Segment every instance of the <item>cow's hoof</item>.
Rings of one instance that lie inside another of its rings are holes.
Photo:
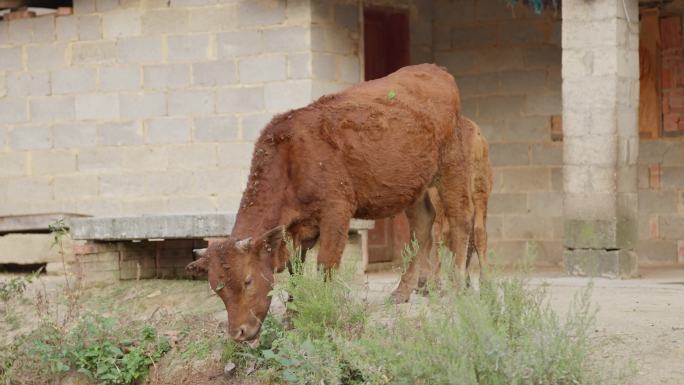
[[[395,304],[400,304],[408,302],[410,298],[410,292],[407,292],[397,289],[390,296],[390,300]]]

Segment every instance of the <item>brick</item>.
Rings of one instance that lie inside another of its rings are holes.
[[[9,197],[21,197],[22,200],[29,202],[33,200],[40,201],[49,201],[53,199],[52,184],[52,178],[48,177],[25,177],[21,178],[16,178],[8,179],[6,183],[7,193]]]
[[[27,120],[27,113],[26,102],[24,99],[16,98],[2,98],[0,101],[0,124],[7,124],[23,122]]]
[[[548,168],[516,168],[502,170],[504,187],[501,192],[531,191],[550,190],[550,173]]]
[[[200,115],[208,115],[213,113],[215,109],[215,96],[214,91],[188,91],[182,90],[180,91],[170,91],[168,94],[168,107],[170,116],[177,115],[189,115],[193,116]]]
[[[306,79],[312,77],[311,60],[311,53],[297,53],[295,54],[288,54],[288,77],[291,79]]]
[[[279,24],[285,21],[285,1],[279,0],[262,0],[256,1],[240,2],[238,10],[239,24],[242,27],[251,27],[258,26]]]
[[[658,191],[661,189],[661,185],[662,171],[660,163],[650,164],[648,169],[649,175],[649,187],[651,190]]]
[[[0,164],[2,164],[2,167],[0,167],[0,177],[17,176],[22,176],[27,175],[28,161],[28,153],[24,152],[0,152]]]
[[[155,119],[150,119],[145,122],[145,131],[146,143],[153,144],[178,143],[185,143],[190,142],[191,132],[191,123],[190,119],[184,118],[153,118]]]
[[[218,160],[219,166],[229,166],[233,167],[238,166],[249,166],[251,163],[253,148],[254,147],[252,143],[225,143],[223,144],[218,144],[217,147]]]
[[[0,48],[0,70],[6,71],[9,70],[19,70],[23,69],[22,56],[22,51],[21,47],[14,47],[10,48]]]
[[[179,88],[188,86],[190,83],[190,66],[186,64],[172,64],[170,65],[152,65],[144,67],[144,87],[150,89],[156,89]]]
[[[550,143],[546,143],[542,144],[534,144],[531,146],[532,154],[532,159],[531,164],[538,165],[547,165],[558,166],[562,165],[563,161],[562,145],[558,144]]]
[[[60,41],[73,41],[78,40],[78,17],[56,17],[55,22],[56,38]]]
[[[237,29],[238,22],[237,7],[233,4],[226,6],[221,6],[206,8],[189,9],[189,28],[191,32],[214,32]]]
[[[132,121],[128,122],[117,122],[101,124],[97,126],[98,134],[98,144],[106,146],[138,145],[143,143],[143,132],[141,123],[138,121]]]
[[[169,158],[169,169],[198,170],[202,169],[215,168],[217,165],[217,157],[216,146],[213,144],[190,144],[192,145],[174,146],[168,150],[174,155]]]
[[[58,125],[53,127],[54,143],[54,148],[77,148],[94,147],[97,143],[97,130],[95,124],[87,123],[70,123],[68,124]]]
[[[35,96],[44,96],[50,94],[50,77],[48,72],[35,72],[9,72],[6,79],[7,95],[12,97]]]
[[[223,142],[237,139],[238,135],[238,126],[236,116],[215,116],[211,117],[194,118],[193,142]]]
[[[527,194],[529,213],[532,215],[536,215],[550,217],[561,217],[563,214],[563,194],[558,192],[533,192]],[[560,235],[562,236],[562,230]]]
[[[9,148],[16,150],[23,150],[46,149],[52,147],[52,137],[50,128],[45,126],[23,126],[12,128],[9,132]]]
[[[551,135],[550,137],[552,141],[562,141],[563,135],[563,131],[562,116],[560,115],[555,115],[551,116]]]
[[[109,94],[82,94],[76,95],[75,104],[76,120],[111,120],[118,119],[119,115],[119,99],[118,94],[111,93]]]
[[[261,113],[255,114],[244,115],[241,120],[241,138],[244,140],[254,141],[258,138],[261,132],[270,121],[273,115],[268,113]]]
[[[31,153],[32,162],[31,163],[31,171],[32,175],[54,175],[71,173],[76,171],[76,154],[68,151],[39,151]]]
[[[67,68],[53,71],[51,74],[51,78],[52,94],[69,94],[89,92],[94,91],[96,87],[97,77],[97,72],[95,68],[89,68],[78,67],[74,68]]]
[[[34,98],[30,100],[30,114],[32,122],[41,123],[52,122],[69,121],[73,120],[75,115],[75,104],[73,96],[52,96],[46,97]]]
[[[120,96],[120,113],[122,119],[135,119],[162,116],[167,115],[167,104],[166,95],[162,93],[122,93]]]
[[[99,88],[104,91],[134,91],[140,89],[141,85],[141,72],[138,66],[123,66],[121,67],[101,67],[99,70]]]
[[[167,60],[170,62],[189,62],[206,60],[209,57],[210,43],[209,35],[176,35],[176,36],[167,36]]]
[[[66,65],[66,43],[52,43],[54,44],[32,45],[26,47],[26,67],[30,70],[51,70],[63,67]],[[76,52],[74,52],[74,62],[77,62]]]
[[[162,41],[161,37],[143,36],[131,37],[119,39],[117,42],[117,54],[120,61],[126,63],[154,63],[161,62],[162,58]]]
[[[235,63],[231,61],[217,61],[219,62],[192,63],[193,79],[193,84],[205,87],[211,87],[234,84],[238,81]]]
[[[86,173],[90,172],[98,174],[117,171],[121,170],[122,158],[122,151],[117,148],[98,147],[91,149],[84,149],[79,152],[78,160],[78,169],[80,173]]]
[[[303,107],[310,103],[311,99],[310,93],[311,91],[311,82],[308,80],[300,80],[298,81],[279,82],[267,83],[264,87],[264,94],[265,106],[268,111],[275,112],[284,112],[291,109]]]
[[[309,49],[310,43],[309,33],[310,29],[305,27],[295,26],[291,27],[286,27],[269,29],[263,30],[263,40],[265,51],[270,52],[290,52],[305,51]]]
[[[524,165],[529,164],[529,151],[528,144],[524,143],[492,143],[490,146],[489,157],[492,165],[495,166]]]
[[[244,58],[240,59],[238,63],[239,69],[239,75],[241,83],[257,83],[282,80],[287,79],[287,67],[285,55],[276,54],[276,55],[261,56]]]
[[[74,64],[103,64],[115,62],[117,49],[115,43],[110,41],[98,41],[96,42],[80,42],[72,43],[72,60]]]
[[[488,211],[492,214],[523,214],[527,213],[527,195],[522,193],[494,193],[490,195],[488,207]]]
[[[54,194],[56,199],[75,198],[98,195],[98,176],[55,176],[53,184]]]
[[[217,41],[217,54],[219,59],[231,59],[237,57],[257,54],[263,52],[262,32],[259,30],[239,30],[241,31],[227,32],[218,34],[216,39]]]
[[[217,92],[216,109],[218,113],[233,113],[252,112],[259,111],[264,109],[264,89],[260,86],[254,87],[246,87],[219,89]]]
[[[103,35],[104,39],[114,39],[122,37],[135,36],[140,35],[142,23],[141,12],[136,9],[127,9],[121,11],[103,14],[102,23]]]
[[[155,10],[151,10],[142,15],[142,33],[145,35],[163,34],[172,33],[182,33],[189,30],[189,13],[183,9],[157,9]]]

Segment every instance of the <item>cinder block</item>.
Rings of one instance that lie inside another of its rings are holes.
[[[465,74],[473,71],[475,67],[475,59],[473,53],[465,51],[441,52],[435,52],[435,63],[444,66],[453,74],[458,75]]]
[[[669,214],[677,212],[678,194],[676,191],[657,191],[639,190],[639,201],[638,210],[640,215],[659,214]]]
[[[515,168],[502,170],[503,178],[503,187],[502,192],[533,191],[548,191],[550,188],[550,170],[547,168]]]
[[[191,120],[187,118],[154,118],[145,121],[145,133],[146,143],[151,144],[182,143],[186,143],[190,142],[191,134]]]
[[[237,4],[230,4],[226,6],[217,6],[202,8],[189,9],[189,29],[193,32],[216,32],[237,29],[238,23],[237,8]]]
[[[193,142],[223,142],[237,139],[238,135],[238,127],[237,118],[234,116],[215,116],[211,117],[194,118]]]
[[[104,91],[134,91],[141,88],[141,72],[139,67],[133,66],[124,66],[120,67],[101,67],[99,70],[99,88]]]
[[[0,70],[6,71],[9,70],[23,70],[22,51],[21,47],[12,47],[10,48],[0,48]]]
[[[0,263],[30,264],[52,262],[61,262],[61,257],[59,247],[53,247],[53,238],[51,234],[7,234],[0,237]],[[64,258],[71,259],[70,255],[71,241],[66,240],[64,245],[66,254]]]
[[[282,0],[266,0],[264,1],[254,1],[240,2],[238,10],[239,24],[242,27],[250,27],[267,25],[282,24],[285,20],[285,8],[286,2]]]
[[[675,189],[684,189],[684,167],[676,166],[671,167],[659,167],[662,171],[662,181],[661,179],[662,188],[666,190]],[[650,178],[653,180],[653,177]]]
[[[187,32],[189,29],[189,13],[184,9],[155,9],[145,12],[142,16],[142,33],[145,35],[150,35]]]
[[[512,94],[525,95],[541,93],[545,91],[547,72],[543,70],[519,71],[512,71],[499,73],[498,76],[500,83],[500,91],[505,94]]]
[[[98,195],[98,176],[55,176],[53,184],[55,199],[60,200],[71,198],[77,198],[89,196],[94,196]]]
[[[487,228],[487,232],[488,240],[497,240],[503,238],[503,216],[499,215],[490,215],[488,214],[486,226]]]
[[[76,153],[70,151],[58,150],[54,151],[36,151],[31,153],[31,175],[47,175],[52,176],[62,174],[72,173],[76,171]]]
[[[78,40],[78,18],[74,16],[70,17],[57,17],[55,20],[56,38],[60,41],[73,41]]]
[[[243,189],[243,172],[237,167],[233,166],[216,169],[199,169],[194,172],[194,181],[196,191],[206,195],[231,194],[241,194]]]
[[[205,213],[212,212],[216,212],[216,198],[212,196],[200,195],[192,195],[188,196],[170,196],[168,199],[168,206],[172,212],[182,214],[192,214],[200,212]],[[160,266],[160,274],[169,277],[177,276],[186,274],[183,266]],[[164,260],[165,264],[175,263],[182,264],[169,258],[168,254]],[[192,261],[191,253],[188,249],[188,259],[186,265]]]
[[[669,240],[642,240],[637,243],[635,251],[639,258],[639,264],[643,265],[645,261],[647,263],[665,263],[670,264],[677,263],[677,242]]]
[[[95,42],[76,42],[71,44],[72,60],[73,64],[102,64],[111,63],[116,60],[116,53],[117,51],[115,42],[111,41],[99,41]]]
[[[73,96],[51,96],[47,97],[44,97],[29,99],[31,121],[37,123],[45,123],[67,121],[73,121],[75,114],[75,102]]]
[[[237,82],[237,75],[235,63],[232,61],[221,61],[217,62],[192,63],[193,79],[193,84],[196,85],[206,87],[213,87],[233,84]]]
[[[27,113],[26,102],[24,99],[16,98],[2,98],[0,101],[0,124],[5,124],[18,123],[23,122],[27,120]]]
[[[98,144],[108,146],[138,145],[143,143],[143,133],[141,121],[130,121],[128,122],[116,122],[101,124],[97,127],[99,135]]]
[[[96,11],[104,13],[109,12],[115,10],[120,7],[119,6],[119,1],[117,0],[95,0],[96,7]]]
[[[144,67],[144,87],[148,89],[156,89],[179,88],[188,86],[190,83],[190,66],[187,64],[171,64],[169,65],[150,65]]]
[[[527,194],[521,193],[495,193],[490,195],[488,207],[488,211],[492,214],[524,214],[528,212],[527,203]]]
[[[112,175],[101,175],[99,178],[99,192],[101,196],[117,197],[118,198],[132,196],[143,196],[146,192],[146,174],[138,173],[126,173],[128,174]]]
[[[37,45],[31,45],[26,47],[26,68],[32,71],[35,70],[53,70],[66,66],[66,52],[67,44],[59,42],[61,43],[53,43]],[[72,59],[76,62],[78,58],[75,51]]]
[[[352,32],[356,32],[359,30],[360,18],[359,11],[359,7],[355,3],[348,4],[336,3],[334,6],[334,18],[335,24],[339,26]]]
[[[218,113],[233,113],[254,112],[264,110],[264,90],[262,86],[255,86],[253,87],[226,88],[217,90],[216,109]]]
[[[684,218],[679,215],[661,215],[659,217],[658,224],[659,234],[662,239],[671,240],[677,240],[682,239],[682,234],[684,234]]]
[[[243,115],[241,119],[241,138],[244,140],[252,141],[256,140],[259,136],[261,132],[270,121],[272,119],[273,115],[269,113],[258,113],[256,114]]]
[[[124,93],[120,94],[120,111],[122,119],[136,119],[161,116],[167,115],[167,103],[165,94],[153,92],[154,93]]]
[[[183,35],[167,36],[167,60],[170,62],[190,62],[206,60],[209,56],[210,46],[210,38],[208,34],[204,34],[200,35]]]
[[[567,249],[564,252],[564,262],[566,270],[572,275],[591,276],[598,276],[610,278],[634,278],[637,274],[637,254],[630,250],[614,250],[608,251],[604,250],[582,249],[571,250]]]
[[[92,147],[97,144],[97,131],[94,123],[71,123],[53,126],[54,144],[54,148],[77,148]]]
[[[314,79],[331,80],[337,80],[336,71],[336,55],[324,53],[313,53],[312,58],[312,70]]]
[[[147,146],[143,147],[123,147],[119,150],[121,155],[123,169],[138,170],[156,170],[158,171],[167,169],[169,155],[166,146],[156,146],[154,147]]]
[[[539,115],[550,116],[560,114],[562,113],[562,109],[561,92],[553,92],[555,93],[533,94],[527,95],[527,112],[531,115]]]
[[[55,40],[55,15],[42,15],[42,16],[31,19],[32,29],[32,41],[42,43],[51,42]]]
[[[229,166],[233,167],[240,166],[249,166],[251,162],[253,149],[253,143],[240,143],[236,142],[234,143],[226,143],[217,145],[218,158],[219,166]]]
[[[502,166],[525,165],[530,163],[529,158],[529,145],[526,143],[492,143],[490,146],[489,156],[492,166]]]
[[[28,157],[28,153],[24,152],[8,152],[4,153],[0,153],[0,164],[4,165],[0,169],[0,177],[17,176],[23,176],[27,175]]]
[[[78,161],[78,168],[80,173],[92,173],[97,174],[120,171],[122,167],[122,153],[120,149],[116,148],[97,147],[92,149],[84,149],[79,152]]]
[[[453,27],[450,34],[451,46],[459,50],[464,49],[480,49],[494,47],[497,43],[498,28],[495,28],[491,25],[472,25],[468,26]]]
[[[545,240],[553,240],[553,227],[551,224],[550,218],[545,216],[530,216],[524,215],[522,216],[504,216],[503,229],[504,229],[503,234],[504,239]]]
[[[94,91],[96,87],[97,76],[97,72],[95,68],[81,67],[71,67],[52,71],[51,78],[52,94],[70,94],[90,92]]]
[[[21,45],[31,42],[32,38],[32,20],[28,18],[23,19],[16,19],[9,21],[8,32],[8,41],[14,44]]]
[[[312,67],[311,63],[312,61],[310,53],[292,53],[287,55],[288,61],[288,77],[291,79],[306,79],[311,78],[312,74]]]
[[[562,165],[563,158],[562,149],[562,144],[558,143],[546,143],[542,144],[531,144],[532,155],[532,159],[531,163],[537,165],[549,165],[558,166]]]
[[[182,171],[180,170],[172,174],[156,173],[148,174],[145,179],[147,185],[146,195],[161,195],[168,196],[187,195],[192,194],[194,187],[192,181],[192,173],[188,171]]]
[[[562,52],[560,44],[552,46],[539,46],[527,48],[525,51],[524,57],[525,63],[528,68],[546,68],[553,67],[560,68],[562,60]]]
[[[119,95],[115,93],[108,94],[80,94],[76,95],[75,103],[76,119],[79,120],[113,120],[119,118]]]
[[[499,119],[509,117],[520,117],[525,110],[526,107],[525,98],[515,95],[517,96],[493,96],[478,98],[478,106],[479,118],[490,119]]]
[[[343,56],[339,57],[338,56],[339,78],[342,82],[353,84],[360,81],[361,72],[360,67],[360,59],[355,56]]]
[[[21,200],[25,202],[29,202],[33,200],[42,201],[50,201],[53,199],[52,182],[52,177],[22,177],[20,178],[12,178],[6,180],[6,192],[9,197],[21,197]]]
[[[174,170],[180,169],[185,170],[195,170],[215,168],[217,165],[217,159],[216,144],[190,144],[192,145],[172,146],[174,147],[168,150],[175,156],[169,157],[169,169]]]
[[[189,115],[193,116],[202,115],[208,115],[213,113],[215,109],[215,95],[214,91],[190,91],[181,90],[177,91],[170,91],[168,94],[168,103],[169,115]]]
[[[102,26],[104,39],[116,39],[122,37],[135,36],[139,36],[141,32],[142,19],[141,18],[141,11],[136,9],[126,9],[121,11],[105,13],[102,17]]]
[[[88,41],[99,40],[102,38],[101,19],[101,15],[81,15],[77,17],[78,25],[78,41]]]
[[[50,77],[48,72],[35,72],[11,72],[7,73],[6,82],[7,96],[13,97],[34,96],[45,96],[50,94]]]
[[[548,140],[549,135],[550,123],[548,117],[517,117],[507,120],[507,129],[500,140],[504,141],[539,142]]]
[[[313,7],[314,7],[309,0],[292,0],[287,2],[286,9],[286,19],[288,24],[311,24],[312,19],[311,15]]]
[[[259,83],[272,81],[285,80],[287,77],[287,69],[286,56],[281,54],[269,55],[241,58],[238,63],[239,69],[239,75],[241,83]]]
[[[216,39],[217,41],[217,54],[219,59],[231,59],[242,56],[257,54],[263,52],[262,32],[259,30],[239,30],[241,31],[226,32],[218,34]]]
[[[263,37],[264,47],[266,52],[290,52],[305,51],[310,49],[310,40],[309,33],[310,29],[306,27],[292,26],[287,27],[267,29],[263,31]]]
[[[264,87],[264,97],[266,109],[271,112],[284,112],[288,110],[305,106],[311,102],[311,80],[298,80],[297,81],[277,82],[267,83]]]
[[[528,200],[529,213],[533,215],[553,217],[561,217],[563,214],[563,195],[558,192],[532,192],[527,194]]]
[[[126,63],[157,63],[162,61],[162,38],[154,36],[138,36],[136,37],[121,38],[117,42],[117,54],[120,61]]]

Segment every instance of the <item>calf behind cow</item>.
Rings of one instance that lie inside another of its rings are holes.
[[[453,77],[441,67],[425,64],[403,68],[383,78],[356,85],[336,94],[323,97],[310,105],[275,117],[262,132],[255,146],[248,183],[242,198],[232,233],[225,241],[214,243],[201,253],[201,258],[187,266],[191,270],[208,270],[209,283],[223,301],[228,313],[229,333],[236,341],[250,341],[256,338],[269,308],[274,273],[285,269],[288,257],[282,237],[286,230],[296,244],[306,250],[320,240],[318,262],[325,270],[337,267],[347,240],[350,218],[379,219],[406,211],[412,230],[429,233],[435,215],[426,210],[429,204],[426,189],[435,187],[442,201],[449,226],[449,246],[456,255],[465,255],[466,250],[455,250],[465,244],[471,221],[459,214],[465,209],[472,213],[472,201],[465,202],[458,193],[472,184],[469,178],[462,187],[464,168],[453,166],[462,163],[471,168],[467,157],[454,149],[462,144],[459,132],[454,130],[460,111],[459,93]]]

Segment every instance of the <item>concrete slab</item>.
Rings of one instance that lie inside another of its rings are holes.
[[[10,216],[6,216],[0,217],[0,234],[6,233],[29,232],[48,232],[50,224],[55,222],[61,219],[68,220],[71,218],[84,217],[82,214],[62,213],[49,213],[47,214],[24,215]]]
[[[169,239],[184,239],[220,237],[224,237],[230,233],[235,222],[235,213],[211,213],[209,214],[156,215],[129,217],[72,218],[69,222],[70,231],[72,239],[79,240],[113,241],[124,240]],[[375,226],[373,221],[352,219],[350,227],[354,231],[362,231],[371,229]]]

